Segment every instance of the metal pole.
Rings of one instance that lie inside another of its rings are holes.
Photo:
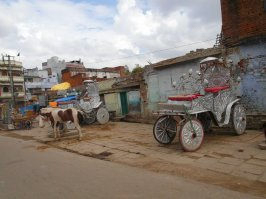
[[[12,109],[14,108],[15,104],[15,100],[14,87],[13,76],[12,72],[11,63],[10,57],[12,56],[8,55],[7,54],[8,58],[9,73],[10,82],[11,92],[11,99]]]

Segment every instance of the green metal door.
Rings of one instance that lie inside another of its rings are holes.
[[[127,97],[127,93],[125,92],[121,92],[120,94],[120,98],[122,110],[122,115],[124,115],[128,114],[128,106]]]

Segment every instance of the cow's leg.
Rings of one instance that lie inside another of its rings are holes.
[[[79,140],[83,139],[82,138],[82,135],[81,128],[79,124],[78,113],[76,110],[74,113],[72,111],[72,116],[71,120],[74,124],[76,129],[78,130],[79,136]]]
[[[75,128],[78,130],[79,136],[79,140],[81,140],[82,136],[81,127],[80,127],[78,119],[76,119],[78,118],[74,119]]]
[[[64,133],[67,132],[67,126],[65,122],[63,124],[63,131]]]
[[[59,127],[60,125],[59,121],[58,124],[57,129],[58,135],[59,139],[61,136]]]
[[[56,141],[57,139],[57,123],[58,122],[54,123],[53,124],[54,138]]]

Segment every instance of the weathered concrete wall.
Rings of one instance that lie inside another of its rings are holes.
[[[242,102],[245,106],[247,110],[248,114],[266,114],[266,55],[266,43],[255,43],[253,44],[247,44],[233,49],[229,49],[227,58],[232,59],[234,63],[239,63],[242,71],[240,75],[242,79],[242,91],[243,95],[241,99]]]
[[[147,108],[151,116],[152,112],[157,110],[158,109],[158,105],[156,105],[160,102],[166,102],[168,97],[168,96],[177,94],[177,90],[173,87],[173,83],[174,81],[178,83],[182,74],[186,74],[188,73],[190,69],[192,69],[194,73],[199,70],[199,62],[204,58],[193,60],[189,62],[185,62],[178,64],[173,65],[170,67],[165,68],[162,70],[155,70],[146,77],[147,87],[147,99],[148,103]]]
[[[116,111],[116,116],[121,116],[122,114],[121,103],[120,98],[120,94],[118,93],[112,93],[108,94],[104,94],[104,96],[105,104],[108,110],[111,111]]]

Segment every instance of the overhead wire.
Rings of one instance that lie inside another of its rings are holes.
[[[210,39],[202,41],[195,42],[187,44],[176,46],[168,48],[152,51],[144,53],[138,54],[136,54],[128,56],[117,58],[111,59],[100,61],[88,63],[86,64],[96,64],[101,63],[114,61],[123,59],[127,59],[129,58],[142,56],[150,54],[154,54],[160,52],[166,51],[178,48],[189,46],[201,43],[204,43],[210,41],[216,40],[216,38],[212,38],[214,39]]]

